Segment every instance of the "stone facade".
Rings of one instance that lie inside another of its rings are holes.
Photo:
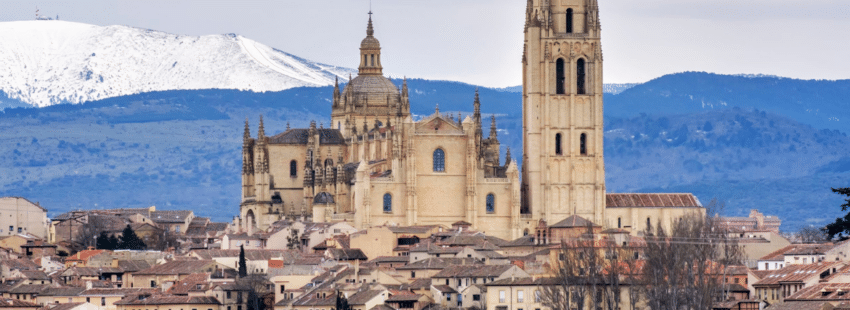
[[[692,212],[705,213],[698,199],[687,193],[687,199],[654,201],[632,200],[627,204],[607,205],[613,198],[606,194],[603,148],[603,94],[601,32],[596,0],[528,0],[523,51],[523,122],[524,152],[522,173],[509,154],[502,162],[495,118],[491,118],[490,134],[485,138],[482,130],[481,97],[471,94],[473,114],[462,118],[440,113],[438,106],[432,115],[416,120],[412,118],[406,80],[399,88],[382,75],[381,46],[375,37],[371,17],[359,53],[359,74],[341,89],[338,82],[334,86],[330,129],[313,122],[307,129],[290,129],[270,137],[265,135],[261,116],[257,138],[253,138],[246,120],[243,145],[243,183],[240,217],[234,220],[243,231],[265,230],[274,222],[287,217],[310,216],[317,222],[351,221],[357,229],[383,225],[450,225],[458,221],[468,222],[475,229],[500,238],[513,239],[534,232],[540,219],[553,224],[571,216],[579,216],[605,228],[625,228],[633,232],[645,229],[644,221],[668,223],[673,219]]]
[[[48,235],[47,233],[49,222],[46,215],[47,210],[39,205],[21,197],[2,197],[0,200],[0,236],[10,236],[22,233],[29,234],[42,239],[47,239]]]
[[[379,225],[449,225],[462,219],[488,234],[509,238],[518,234],[520,188],[518,166],[507,157],[502,164],[494,117],[490,119],[491,129],[488,138],[482,134],[481,100],[477,93],[471,94],[473,114],[463,119],[440,113],[438,107],[433,114],[420,120],[412,120],[406,82],[399,88],[382,75],[380,47],[370,17],[366,37],[361,44],[359,74],[340,90],[338,83],[333,90],[332,128],[317,127],[314,121],[308,129],[289,129],[275,136],[266,137],[261,119],[257,138],[252,138],[246,122],[243,149],[243,195],[240,215],[242,226],[266,229],[272,223],[285,217],[308,215],[315,221],[351,221],[357,229]]]

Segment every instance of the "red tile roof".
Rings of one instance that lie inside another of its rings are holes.
[[[632,207],[702,207],[701,203],[693,194],[687,193],[608,193],[606,196],[606,208]]]

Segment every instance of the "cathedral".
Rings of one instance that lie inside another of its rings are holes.
[[[317,222],[348,221],[358,228],[382,225],[450,225],[461,221],[489,235],[507,239],[513,239],[576,215],[603,227],[638,231],[656,222],[664,223],[690,212],[705,212],[698,200],[691,194],[606,194],[603,149],[603,93],[601,33],[597,0],[528,0],[522,61],[523,73],[523,155],[521,172],[507,149],[507,157],[502,161],[495,117],[491,117],[487,138],[482,129],[481,100],[477,92],[470,94],[472,115],[464,117],[443,114],[437,107],[432,115],[416,120],[412,118],[406,81],[399,87],[383,76],[380,43],[376,37],[370,14],[365,37],[360,44],[358,74],[340,89],[338,81],[333,90],[331,121],[327,129],[312,122],[309,128],[289,129],[274,136],[266,136],[261,117],[256,139],[252,137],[246,120],[243,143],[242,193],[238,224],[248,230],[268,228],[274,222],[287,217],[306,216]]]

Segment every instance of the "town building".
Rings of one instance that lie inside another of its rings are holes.
[[[47,209],[22,197],[0,197],[0,236],[11,236],[17,234],[28,234],[45,240],[48,236],[47,230],[49,223],[47,216]]]

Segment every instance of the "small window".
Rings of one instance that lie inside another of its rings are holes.
[[[585,83],[585,76],[586,78],[585,69],[585,59],[578,59],[577,63],[576,74],[576,94],[586,94]]]
[[[504,303],[505,301],[505,291],[499,291],[499,301],[500,303]]]
[[[101,297],[101,306],[106,306],[106,301],[105,297]]]
[[[524,291],[521,290],[517,292],[517,302],[519,303],[523,303],[524,301]]]
[[[17,233],[22,233],[23,231],[22,232],[22,227],[18,227],[17,231],[19,232]]]
[[[486,212],[489,213],[494,213],[495,211],[495,199],[494,194],[488,194],[486,197]]]
[[[587,155],[587,137],[585,133],[582,133],[580,136],[580,154],[583,155]]]
[[[388,193],[386,193],[383,197],[383,212],[387,213],[391,213],[392,211],[392,195]]]
[[[651,227],[651,221],[650,217],[647,217],[646,221],[646,225],[647,229],[650,229]]]
[[[289,174],[291,178],[297,177],[297,172],[298,170],[297,165],[297,161],[296,160],[292,160],[291,162],[290,160],[289,171],[290,169]]]
[[[565,94],[565,62],[563,58],[559,58],[556,62],[556,94],[560,95]]]
[[[555,136],[555,151],[556,155],[562,155],[562,149],[561,145],[562,137],[561,133],[557,133]]]
[[[475,301],[480,301],[480,295],[478,294],[473,294],[472,296],[472,300]]]
[[[573,31],[573,9],[569,7],[566,12],[565,24],[566,28],[566,33],[572,33]]]
[[[433,153],[433,171],[438,172],[444,172],[445,170],[445,154],[443,150],[441,149],[436,149]]]
[[[151,288],[156,288],[156,282],[153,280],[151,280],[150,283],[151,287],[150,285]]]
[[[618,228],[622,228],[621,218],[618,218],[617,220],[618,222],[617,221]]]
[[[375,66],[375,55],[373,54],[371,54],[371,66]]]

